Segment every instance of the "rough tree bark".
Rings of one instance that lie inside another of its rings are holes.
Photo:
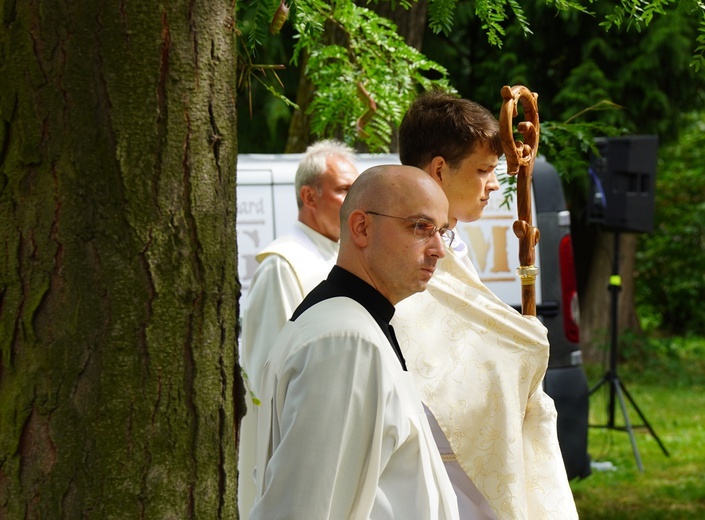
[[[243,386],[236,374],[237,273],[235,243],[235,189],[236,133],[234,24],[235,4],[226,0],[155,2],[52,1],[4,2],[0,32],[0,373],[0,519],[236,518],[236,426]]]

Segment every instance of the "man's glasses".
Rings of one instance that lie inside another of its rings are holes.
[[[421,240],[428,241],[438,232],[450,247],[453,242],[455,235],[453,231],[447,228],[437,228],[434,223],[424,218],[415,219],[393,216],[371,211],[367,211],[364,213],[373,215],[387,217],[410,222],[414,224],[414,235]]]

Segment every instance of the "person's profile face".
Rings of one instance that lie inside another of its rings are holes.
[[[358,176],[358,171],[352,163],[340,157],[329,157],[327,161],[327,171],[320,177],[316,192],[316,206],[315,217],[320,233],[332,240],[337,241],[340,237],[340,228],[339,211],[352,184]]]
[[[491,192],[499,189],[500,186],[495,173],[495,169],[498,163],[498,157],[486,142],[476,146],[472,153],[442,177],[441,185],[449,201],[449,217],[452,228],[459,222],[470,222],[478,220],[482,215],[484,208],[488,205]]]
[[[448,202],[442,191],[438,189],[431,177],[426,177],[425,185],[415,184],[413,189],[405,195],[393,198],[396,203],[387,206],[386,216],[376,215],[369,215],[371,232],[367,254],[370,273],[378,290],[394,304],[413,294],[424,290],[434,273],[437,261],[445,255],[445,246],[442,238],[437,231],[430,238],[419,236],[414,220],[421,219],[431,222],[437,228],[447,227],[448,219]]]

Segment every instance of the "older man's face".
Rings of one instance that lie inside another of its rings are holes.
[[[319,233],[334,241],[338,241],[340,237],[340,227],[339,212],[345,198],[352,184],[358,176],[358,171],[352,163],[342,158],[332,156],[327,159],[327,170],[320,178],[316,191],[316,208],[315,217]]]

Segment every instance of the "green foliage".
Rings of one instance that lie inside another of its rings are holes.
[[[428,7],[429,28],[436,34],[441,32],[447,36],[451,31],[453,23],[453,16],[455,8],[456,0],[429,0]]]
[[[698,35],[696,40],[698,44],[696,48],[694,53],[693,66],[695,71],[699,72],[701,68],[705,65],[705,21],[703,21],[698,29]]]
[[[460,93],[498,110],[498,91],[502,84],[525,84],[542,95],[542,121],[566,119],[577,110],[610,99],[625,109],[584,119],[585,128],[572,130],[573,135],[580,135],[594,121],[632,132],[670,134],[669,128],[677,128],[680,101],[688,95],[692,104],[692,75],[705,59],[705,3],[698,0],[619,0],[537,0],[520,2],[516,0],[428,0],[428,24],[432,32],[450,41],[439,54],[429,53],[430,60],[412,50],[398,37],[394,26],[351,0],[290,0],[291,12],[284,37],[291,36],[296,45],[283,62],[306,66],[305,74],[324,90],[316,92],[316,108],[309,111],[317,136],[336,135],[350,141],[362,140],[370,151],[387,150],[398,113],[419,89],[449,88],[449,76]],[[241,86],[251,91],[254,79],[285,102],[291,98],[280,83],[277,69],[253,62],[259,48],[272,46],[272,37],[266,32],[279,2],[275,0],[238,3],[238,21],[241,37]],[[415,0],[396,0],[391,5],[407,9]],[[358,97],[356,85],[360,81],[370,96]],[[371,99],[377,104],[377,111],[370,115]],[[307,62],[301,57],[313,56],[313,62]],[[343,78],[347,85],[333,85]],[[579,141],[573,148],[585,150]],[[593,16],[596,23],[584,23]],[[360,132],[357,122],[365,123]]]
[[[600,24],[605,30],[609,30],[613,27],[626,27],[627,30],[632,28],[639,32],[645,29],[653,20],[656,15],[665,15],[676,9],[687,10],[690,15],[699,21],[699,34],[696,39],[698,45],[692,53],[690,66],[698,73],[705,62],[705,2],[698,0],[654,0],[647,2],[640,0],[621,0]]]
[[[521,7],[516,0],[504,0],[500,1],[490,0],[476,0],[475,5],[475,13],[481,22],[481,27],[486,33],[489,44],[496,47],[501,48],[503,43],[503,38],[506,33],[503,25],[509,16],[505,7],[505,3],[509,6],[509,10],[515,15],[523,32],[527,35],[531,33],[528,22]]]
[[[457,29],[447,37],[428,35],[423,46],[430,58],[448,66],[449,74],[461,95],[477,101],[499,113],[501,85],[522,84],[537,92],[541,122],[541,141],[539,153],[547,157],[564,177],[568,203],[573,219],[572,226],[578,276],[587,276],[591,262],[593,234],[585,221],[588,187],[587,166],[594,136],[626,134],[659,134],[662,158],[658,176],[662,179],[664,169],[680,163],[679,171],[690,169],[687,176],[679,173],[681,182],[673,184],[684,198],[687,191],[693,197],[704,192],[702,168],[703,159],[690,154],[679,159],[666,152],[686,126],[683,114],[705,109],[705,77],[696,74],[692,62],[696,36],[705,39],[701,2],[687,0],[660,5],[666,16],[651,8],[649,17],[640,12],[622,11],[621,26],[613,25],[608,34],[597,24],[623,4],[608,0],[591,1],[592,16],[576,11],[559,11],[544,0],[534,0],[520,3],[535,35],[527,39],[519,24],[508,25],[501,52],[488,43],[472,5],[460,3],[456,13]],[[692,240],[702,235],[702,201],[682,198],[669,204],[669,213],[664,213],[657,231],[642,241],[643,262],[638,262],[636,286],[639,316],[648,317],[652,326],[661,326],[668,330],[701,327],[697,302],[703,298],[702,270],[694,267],[705,255]],[[629,18],[640,16],[641,30],[629,29]],[[705,149],[701,143],[689,145],[690,149]],[[659,180],[657,204],[664,190]],[[645,252],[653,246],[659,246],[650,253]]]
[[[540,138],[539,153],[559,171],[563,179],[567,181],[582,177],[588,168],[590,155],[599,154],[595,141],[597,137],[620,135],[624,130],[599,121],[589,122],[579,122],[575,120],[591,111],[614,110],[621,108],[606,100],[582,110],[564,122],[554,121],[543,121],[540,126]],[[504,205],[508,205],[512,198],[515,191],[516,177],[503,174],[499,180],[503,187]]]
[[[248,54],[256,56],[258,48],[265,44],[267,40],[269,27],[275,12],[280,3],[280,0],[266,0],[242,1],[236,2],[238,24],[238,28],[242,36],[242,43],[245,47]]]
[[[435,88],[451,90],[446,77],[446,70],[406,44],[393,23],[370,10],[350,2],[333,2],[326,4],[316,0],[299,2],[294,26],[300,37],[295,48],[294,59],[298,59],[305,51],[309,54],[305,73],[315,87],[316,94],[308,109],[311,119],[311,131],[318,136],[338,135],[352,145],[356,140],[365,144],[370,151],[388,151],[391,140],[392,127],[399,124],[406,109],[419,90]],[[333,27],[336,33],[334,40],[341,43],[328,43]]]
[[[571,10],[588,14],[594,14],[578,1],[566,0],[546,0],[547,5],[554,4],[558,11],[569,11]],[[589,1],[592,3],[592,0]]]
[[[254,59],[262,47],[276,41],[269,33],[269,27],[276,11],[280,4],[280,0],[263,0],[250,2],[237,2],[238,27],[237,32],[239,36],[236,41],[238,56],[238,88],[246,92],[250,114],[253,115],[253,103],[252,98],[253,80],[257,82],[274,97],[292,108],[297,108],[292,101],[276,88],[284,86],[277,71],[283,70],[285,65],[262,62],[256,63]]]
[[[661,148],[656,182],[655,229],[653,233],[642,236],[636,263],[637,285],[635,294],[640,313],[651,318],[649,326],[678,334],[691,333],[705,335],[705,308],[700,303],[705,295],[705,271],[702,266],[705,255],[705,166],[705,124],[702,113],[690,114],[679,142]]]
[[[599,24],[607,30],[614,26],[621,27],[625,24],[627,28],[633,28],[639,32],[651,22],[655,14],[666,14],[666,7],[670,4],[675,3],[675,0],[653,0],[649,3],[642,0],[621,0],[621,2],[615,6],[613,12],[605,16],[605,20]]]
[[[306,111],[311,117],[311,132],[318,137],[338,137],[353,145],[359,141],[370,151],[388,151],[394,126],[398,125],[407,107],[420,90],[436,88],[453,91],[448,82],[446,70],[407,45],[392,22],[350,1],[298,0],[291,2],[289,21],[295,43],[288,59],[295,66],[305,67],[303,71],[314,86],[316,95]],[[240,73],[242,88],[248,91],[248,102],[252,105],[252,79],[290,106],[296,107],[282,91],[284,87],[278,76],[279,66],[255,64],[252,59],[256,51],[255,44],[262,42],[271,45],[271,38],[262,27],[252,26],[268,24],[279,2],[268,0],[265,7],[254,1],[240,6],[243,14]],[[451,27],[454,0],[435,0],[431,8],[430,23],[441,30]],[[413,2],[404,0],[395,4],[407,9]]]
[[[477,0],[467,3],[468,7],[474,3],[474,13],[480,21],[482,30],[485,31],[487,40],[490,45],[501,48],[506,34],[504,26],[513,18],[524,37],[531,36],[533,32],[530,27],[530,23],[523,8],[518,0]],[[545,4],[553,4],[557,11],[573,10],[581,12],[588,13],[587,9],[578,2],[570,0],[545,0]],[[450,32],[444,31],[446,35]]]
[[[558,171],[562,173],[564,179],[569,180],[573,177],[583,175],[588,168],[590,155],[595,155],[599,153],[595,144],[595,138],[605,136],[614,136],[625,132],[624,130],[600,121],[586,122],[580,122],[574,121],[579,117],[592,111],[613,110],[621,108],[606,99],[594,105],[582,110],[564,122],[550,121],[544,121],[541,125],[541,133],[540,150]]]
[[[677,137],[682,111],[704,106],[705,79],[697,75],[690,65],[701,16],[694,16],[693,2],[687,1],[669,6],[668,15],[652,18],[648,31],[639,33],[615,26],[607,33],[587,14],[576,10],[558,11],[558,5],[541,0],[533,0],[520,3],[535,35],[527,39],[519,23],[508,26],[501,51],[489,44],[479,26],[481,21],[469,4],[459,4],[456,14],[457,27],[448,38],[429,35],[423,45],[429,57],[447,66],[454,85],[463,96],[474,99],[497,113],[501,102],[499,91],[502,85],[522,84],[539,93],[539,109],[542,121],[567,121],[577,112],[606,100],[620,106],[621,110],[591,111],[580,118],[583,123],[597,122],[635,133],[656,133],[667,139]],[[614,1],[598,0],[591,4],[595,11],[594,18],[601,20],[615,9]]]

